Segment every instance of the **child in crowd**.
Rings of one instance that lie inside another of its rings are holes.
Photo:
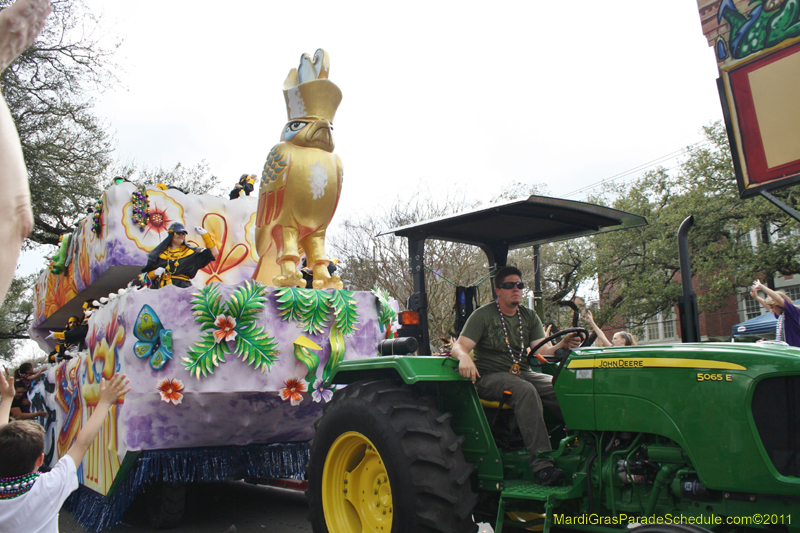
[[[28,362],[23,364],[14,372],[14,380],[15,386],[20,386],[25,388],[26,392],[29,390],[31,384],[45,369],[44,367],[34,371],[32,363]]]
[[[27,420],[7,422],[15,390],[13,384],[0,371],[0,476],[0,533],[24,532],[33,533],[58,533],[58,512],[69,494],[78,488],[77,465],[81,463],[88,449],[98,434],[111,407],[131,389],[126,387],[128,381],[124,375],[115,374],[108,383],[101,379],[99,403],[67,452],[50,472],[44,473],[37,472],[44,462],[44,429],[37,424]]]

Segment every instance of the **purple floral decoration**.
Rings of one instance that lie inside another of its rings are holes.
[[[321,378],[317,378],[313,384],[313,388],[312,397],[313,401],[318,403],[323,401],[326,402],[330,401],[333,395],[333,389],[325,387],[324,382]]]

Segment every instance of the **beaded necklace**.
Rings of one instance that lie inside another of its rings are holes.
[[[785,312],[781,313],[777,319],[776,332],[776,341],[783,341],[783,333],[785,316]]]
[[[525,353],[525,347],[522,324],[521,312],[518,305],[516,311],[517,313],[518,325],[520,336],[520,353],[515,356],[510,345],[508,333],[502,310],[501,310],[499,302],[496,301],[497,308],[500,316],[501,323],[504,333],[504,337],[507,348],[512,361],[512,365],[509,372],[515,375],[521,374],[520,363]]]
[[[167,248],[161,253],[159,257],[166,260],[167,264],[165,268],[165,273],[174,274],[180,264],[178,260],[190,255],[195,252],[183,243],[181,246],[176,249],[171,248]]]
[[[12,499],[20,496],[29,491],[40,474],[39,472],[33,472],[25,475],[8,478],[0,479],[0,500]]]

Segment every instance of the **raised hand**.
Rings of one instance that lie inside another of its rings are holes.
[[[13,397],[15,393],[14,383],[13,379],[6,376],[4,371],[0,371],[0,395],[4,398],[9,397]]]
[[[124,374],[116,374],[106,383],[105,379],[101,379],[100,388],[100,398],[99,403],[104,403],[108,406],[114,405],[121,397],[131,390],[130,386],[126,388],[129,383],[129,381]]]

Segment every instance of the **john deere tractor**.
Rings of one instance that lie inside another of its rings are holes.
[[[645,224],[643,218],[595,205],[542,197],[531,198],[392,231],[408,238],[415,291],[407,305],[420,316],[419,331],[403,328],[418,337],[419,355],[402,355],[418,343],[397,338],[384,356],[342,362],[329,380],[338,387],[317,423],[308,468],[310,517],[316,533],[393,532],[475,532],[479,522],[492,523],[495,533],[512,528],[548,532],[552,527],[610,533],[636,528],[643,532],[678,532],[766,530],[800,532],[800,349],[774,345],[714,343],[581,349],[561,352],[548,360],[541,370],[555,375],[554,387],[565,419],[549,422],[552,451],[546,453],[565,474],[557,486],[534,485],[529,459],[506,406],[481,402],[471,382],[458,376],[456,359],[429,355],[424,274],[424,241],[429,238],[473,244],[486,251],[490,267],[505,264],[509,249]]]

